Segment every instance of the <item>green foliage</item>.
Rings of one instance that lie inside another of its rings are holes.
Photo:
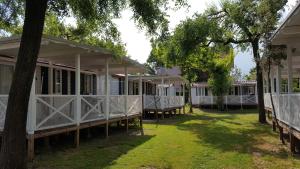
[[[231,51],[228,56],[221,58],[217,58],[209,68],[210,76],[209,81],[208,79],[208,84],[212,91],[214,96],[222,96],[228,93],[228,91],[232,83],[232,78],[230,75],[230,69],[231,71],[234,56],[233,51]]]
[[[116,26],[112,20],[115,18],[119,18],[122,11],[126,9],[131,9],[133,12],[133,18],[134,20],[140,28],[146,28],[149,35],[157,35],[159,30],[162,32],[167,29],[167,16],[165,11],[173,7],[173,6],[178,7],[186,5],[185,0],[134,0],[107,0],[103,1],[91,0],[63,0],[59,1],[53,0],[49,0],[48,5],[48,10],[45,23],[44,34],[60,37],[77,42],[89,44],[107,48],[113,51],[118,56],[123,56],[127,54],[125,46],[120,39],[120,34]],[[22,26],[24,19],[24,0],[18,0],[14,1],[8,0],[0,0],[0,36],[9,36],[12,34],[22,34]],[[66,25],[66,19],[74,19],[75,21],[74,25]]]
[[[244,79],[247,80],[256,80],[256,68],[254,67],[255,68],[251,68],[249,72],[249,74],[245,75]]]
[[[232,78],[233,78],[234,81],[238,81],[242,79],[242,74],[241,69],[236,66],[234,66],[231,71],[231,73],[230,73]]]

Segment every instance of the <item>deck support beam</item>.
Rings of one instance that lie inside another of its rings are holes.
[[[28,143],[27,141],[28,145],[28,159],[29,161],[33,161],[34,157],[34,143],[35,139],[34,138],[34,134],[29,134],[28,137]]]
[[[293,131],[291,128],[289,131],[290,146],[291,153],[294,154],[296,153],[296,139],[294,135],[293,136]]]

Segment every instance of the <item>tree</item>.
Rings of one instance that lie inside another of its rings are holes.
[[[227,95],[230,88],[232,84],[233,77],[229,74],[232,68],[234,57],[233,50],[230,50],[227,56],[218,57],[214,58],[211,65],[207,65],[209,74],[208,84],[214,96],[217,96],[217,105],[219,110],[222,111],[224,110],[224,95]]]
[[[262,66],[266,71],[267,69],[267,76],[268,86],[267,86],[271,103],[272,109],[274,111],[272,111],[275,121],[276,125],[279,126],[279,123],[277,117],[276,108],[275,108],[273,99],[272,94],[271,84],[272,82],[270,76],[271,71],[271,67],[275,65],[277,66],[281,66],[281,62],[282,60],[286,60],[287,57],[286,52],[286,46],[284,45],[275,45],[277,46],[271,45],[271,43],[266,40],[267,41],[262,61]],[[280,130],[280,138],[283,144],[284,144],[283,132],[284,131]],[[270,38],[265,38],[268,39]]]
[[[231,46],[227,45],[219,45],[217,44],[209,46],[198,46],[191,48],[191,46],[195,43],[189,39],[195,37],[202,37],[207,34],[207,27],[202,27],[204,22],[200,21],[195,24],[192,20],[188,20],[183,22],[177,26],[174,32],[168,34],[168,36],[152,41],[152,50],[150,55],[148,59],[153,65],[163,65],[168,67],[175,66],[180,67],[182,73],[185,78],[189,81],[190,87],[193,82],[202,81],[204,78],[199,76],[205,72],[209,77],[210,86],[213,91],[214,95],[220,96],[218,100],[220,110],[223,104],[223,95],[227,93],[231,83],[230,76],[230,71],[232,67],[233,59],[233,54]],[[190,102],[190,112],[192,112],[192,106]],[[189,97],[191,102],[191,89]],[[189,35],[190,32],[194,32],[195,34]],[[205,25],[210,25],[207,21]],[[189,42],[193,43],[193,44],[189,44]],[[207,80],[206,76],[205,80]]]
[[[218,6],[214,5],[209,8],[202,14],[197,14],[193,19],[187,19],[184,33],[184,37],[181,42],[182,47],[189,51],[199,46],[209,46],[217,43],[226,45],[229,44],[235,44],[244,50],[252,48],[254,60],[256,64],[256,71],[258,95],[259,122],[266,123],[265,111],[264,111],[263,88],[263,84],[262,71],[260,65],[261,60],[260,49],[260,45],[264,36],[269,33],[275,30],[277,23],[281,16],[281,11],[288,0],[223,0]]]
[[[26,125],[29,97],[38,55],[44,26],[45,15],[48,13],[54,14],[63,18],[64,17],[72,15],[76,20],[88,25],[93,26],[99,30],[107,25],[114,17],[119,17],[122,10],[127,8],[132,10],[134,19],[140,28],[147,28],[149,34],[155,34],[157,29],[161,29],[166,26],[166,15],[164,11],[168,8],[168,1],[162,0],[109,0],[98,1],[94,0],[85,1],[79,0],[63,0],[59,1],[51,0],[17,0],[13,1],[9,0],[2,0],[0,3],[0,19],[1,33],[6,34],[10,28],[23,22],[21,41],[14,74],[9,94],[3,137],[3,142],[0,157],[0,166],[5,169],[9,169],[14,168],[19,169],[26,168]],[[184,5],[184,0],[173,0],[176,5]]]
[[[245,75],[244,79],[245,78],[247,80],[256,80],[256,68],[254,67],[255,68],[251,68],[249,72],[249,74]]]
[[[230,73],[233,78],[233,80],[238,81],[240,81],[242,78],[242,74],[241,69],[236,66],[235,65],[231,71],[231,73]]]

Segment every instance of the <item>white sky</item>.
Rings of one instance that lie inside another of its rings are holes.
[[[136,26],[134,22],[131,18],[132,14],[130,10],[122,11],[122,18],[114,20],[118,27],[121,34],[122,41],[126,44],[126,48],[130,57],[133,59],[137,60],[141,63],[145,63],[150,53],[151,49],[150,38],[146,36],[145,31],[139,30]],[[191,16],[195,13],[199,13],[203,12],[210,3],[216,3],[220,0],[188,0],[190,7],[189,9],[182,9],[175,11],[168,11],[170,26],[170,30],[173,30],[179,22]],[[252,59],[251,51],[242,53],[237,51],[235,59],[235,63],[237,67],[241,68],[243,74],[247,74],[249,72],[250,68],[254,67],[254,63]],[[292,9],[291,6],[295,5],[296,0],[288,0],[288,3],[286,13],[287,13]]]

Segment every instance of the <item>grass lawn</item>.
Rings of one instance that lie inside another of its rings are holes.
[[[55,151],[47,152],[37,155],[32,168],[47,169],[88,169],[111,168],[129,169],[140,168],[140,169],[173,168],[183,169],[188,168],[274,168],[300,168],[300,159],[289,154],[287,146],[283,146],[278,138],[278,134],[271,131],[271,126],[258,124],[256,110],[238,111],[231,111],[223,113],[211,112],[206,112],[195,109],[193,115],[178,116],[168,119],[161,120],[158,124],[154,123],[148,123],[144,125],[145,136],[120,134],[112,136],[107,140],[98,138],[90,139],[81,143],[80,148],[76,149],[72,148],[65,148]]]

